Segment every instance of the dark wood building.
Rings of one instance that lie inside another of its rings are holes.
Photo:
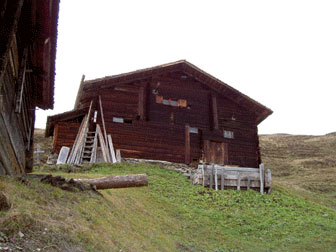
[[[35,108],[49,109],[53,107],[55,63],[57,30],[57,26],[59,5],[59,0],[2,0],[0,3],[0,175],[5,174],[18,174],[31,171],[33,162],[32,161],[33,152],[32,148],[35,117]]]
[[[247,167],[259,167],[260,159],[257,125],[273,112],[271,110],[203,71],[187,61],[183,60],[172,63],[128,73],[87,81],[82,80],[73,110],[65,113],[48,117],[46,132],[46,136],[53,136],[53,149],[57,154],[62,146],[71,147],[76,137],[81,120],[88,110],[89,105],[93,100],[93,109],[99,111],[99,96],[101,97],[107,134],[112,135],[114,145],[116,149],[120,149],[123,157],[128,157],[169,161],[181,163],[198,162],[202,160],[208,163],[213,163]],[[98,124],[102,120],[98,117]]]

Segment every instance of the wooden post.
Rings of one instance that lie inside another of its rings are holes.
[[[204,168],[205,170],[205,165],[203,162],[202,169],[202,174],[203,182],[202,180],[203,186],[204,188],[205,185],[205,175]]]
[[[210,187],[212,190],[213,186],[213,175],[214,165],[212,165],[210,169]]]
[[[263,194],[264,194],[264,164],[260,164],[259,168],[260,186],[260,193]]]
[[[241,182],[241,178],[239,173],[238,172],[237,179],[237,190],[240,190]]]
[[[215,189],[217,192],[218,188],[218,181],[217,172],[217,168],[215,165]]]
[[[217,103],[217,99],[215,95],[213,94],[211,94],[212,113],[212,117],[213,121],[212,124],[214,130],[218,130],[219,129],[218,116]]]
[[[138,110],[138,115],[141,121],[142,120],[146,120],[146,111],[145,113],[146,107],[146,93],[147,85],[145,84],[146,85],[142,85],[139,89]]]
[[[222,169],[221,178],[221,190],[224,190],[224,179],[225,181],[224,174],[224,169]]]
[[[117,149],[116,152],[116,159],[117,163],[121,163],[121,153],[120,149]]]
[[[268,169],[265,172],[265,187],[267,187],[267,193],[271,193],[272,189],[272,178],[271,171],[272,170]]]
[[[189,125],[186,125],[185,128],[185,162],[186,164],[190,164],[190,129]]]

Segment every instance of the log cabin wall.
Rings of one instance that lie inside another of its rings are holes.
[[[260,162],[257,126],[255,122],[255,115],[233,102],[222,96],[217,99],[218,113],[219,133],[223,136],[225,136],[224,131],[232,132],[232,139],[229,132],[223,140],[228,144],[228,164],[245,167],[258,167]]]
[[[33,133],[35,117],[35,107],[32,102],[33,98],[31,92],[33,88],[28,76],[26,76],[25,87],[22,91],[22,99],[19,98],[20,96],[15,78],[16,78],[9,64],[1,81],[1,93],[3,94],[1,103],[0,122],[1,139],[0,154],[1,158],[0,163],[0,169],[3,174],[16,174],[32,170],[32,155]]]
[[[55,51],[51,52],[52,50],[56,50],[56,37],[58,10],[59,1],[12,0],[14,1],[0,1],[0,98],[0,175],[6,174],[11,175],[27,172],[31,172],[33,167],[33,136],[35,117],[35,109],[36,105],[45,108],[52,108],[53,104],[53,87]],[[44,51],[43,48],[46,37],[48,38],[50,51]],[[45,73],[46,69],[41,64],[47,66],[49,72]],[[54,32],[53,38],[47,37],[52,35]]]
[[[32,77],[27,70],[32,68],[32,49],[29,44],[30,36],[26,33],[26,29],[29,29],[26,20],[31,18],[29,12],[30,8],[29,4],[24,4],[23,1],[14,1],[6,5],[3,18],[4,25],[2,29],[6,26],[9,28],[2,42],[7,40],[6,46],[1,49],[8,49],[2,52],[1,64],[0,93],[0,166],[0,174],[18,174],[32,170],[32,140],[35,117],[35,107],[33,103],[34,95],[33,97],[34,87]],[[4,36],[4,30],[0,33]]]
[[[218,80],[212,79],[207,75],[187,62],[183,61],[160,67],[136,71],[131,73],[108,77],[82,83],[76,101],[75,110],[64,113],[64,117],[89,107],[90,102],[93,101],[93,109],[98,111],[98,123],[102,125],[98,100],[101,95],[107,134],[111,134],[115,148],[120,149],[123,157],[165,160],[180,163],[188,163],[203,160],[207,162],[218,162],[222,164],[246,167],[259,167],[260,157],[258,143],[257,124],[269,115],[272,111],[231,88],[224,90],[226,84],[218,86]],[[73,133],[70,138],[69,126],[57,128],[57,137],[54,132],[56,151],[57,153],[62,145],[71,147],[67,141],[71,138],[72,143],[76,137]],[[50,117],[50,122],[47,126],[47,135],[51,135],[53,121],[62,120],[62,114]],[[247,104],[255,107],[248,111]],[[186,72],[187,66],[193,69]],[[63,133],[64,139],[59,136]],[[231,92],[235,98],[230,97]],[[225,91],[225,96],[221,93]]]
[[[54,129],[53,150],[57,153],[59,153],[62,146],[67,146],[72,147],[76,138],[80,125],[80,123],[76,122],[59,122],[55,125]]]
[[[79,108],[88,107],[91,100],[95,101],[94,109],[100,113],[97,98],[101,96],[107,133],[112,135],[114,147],[121,150],[122,157],[154,159],[165,160],[180,163],[185,162],[185,125],[198,129],[198,133],[190,133],[190,161],[199,161],[202,157],[203,151],[203,141],[206,139],[227,144],[228,160],[226,164],[250,167],[258,167],[257,145],[256,141],[257,129],[254,123],[254,117],[244,109],[222,96],[218,95],[216,100],[218,123],[214,124],[212,92],[206,86],[191,78],[181,79],[182,73],[174,73],[162,77],[158,77],[154,80],[117,85],[111,88],[105,88],[95,92],[83,93]],[[54,132],[55,144],[54,151],[58,153],[62,145],[71,147],[76,136],[73,125],[77,125],[77,132],[79,127],[79,123],[63,122],[58,124],[57,137]],[[146,96],[145,105],[143,109],[146,116],[141,120],[139,115],[141,89],[144,85],[146,89]],[[163,99],[177,101],[182,99],[186,101],[186,106],[181,107],[168,105],[158,101],[156,97],[163,97]],[[234,139],[228,139],[224,137],[224,130],[234,132]],[[102,125],[101,119],[99,115],[97,122]],[[123,122],[116,122],[121,118]],[[231,121],[234,114],[235,120]]]
[[[182,73],[171,73],[152,81],[149,88],[149,107],[148,116],[150,121],[164,124],[165,125],[176,125],[184,127],[187,123],[192,127],[208,130],[210,128],[209,111],[210,102],[209,99],[209,89],[204,85]],[[178,102],[184,100],[186,104],[181,106]],[[169,104],[164,103],[168,100]],[[158,100],[156,99],[163,99],[163,101]]]

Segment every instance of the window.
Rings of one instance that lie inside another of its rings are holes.
[[[234,137],[234,132],[232,131],[224,130],[224,138],[226,138],[233,139]]]
[[[198,134],[198,128],[194,127],[190,127],[189,130],[190,133]]]
[[[126,119],[125,117],[124,122],[125,123],[132,124],[132,119]]]
[[[170,103],[171,106],[177,107],[178,106],[178,102],[173,100],[171,100]]]
[[[156,103],[160,103],[159,104],[163,103],[163,96],[156,96]]]
[[[181,99],[175,100],[170,98],[168,99],[164,99],[163,96],[159,96],[157,95],[155,99],[157,103],[170,106],[177,107],[187,107],[187,101],[185,99]]]
[[[124,119],[119,117],[113,117],[113,122],[118,123],[124,123]]]
[[[178,102],[178,106],[181,107],[187,107],[187,101],[184,99],[179,99]]]

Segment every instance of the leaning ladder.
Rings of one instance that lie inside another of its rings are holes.
[[[91,163],[92,156],[95,154],[95,150],[96,136],[96,132],[88,131],[86,135],[85,140],[83,146],[83,150],[81,154],[81,158],[80,163]]]

